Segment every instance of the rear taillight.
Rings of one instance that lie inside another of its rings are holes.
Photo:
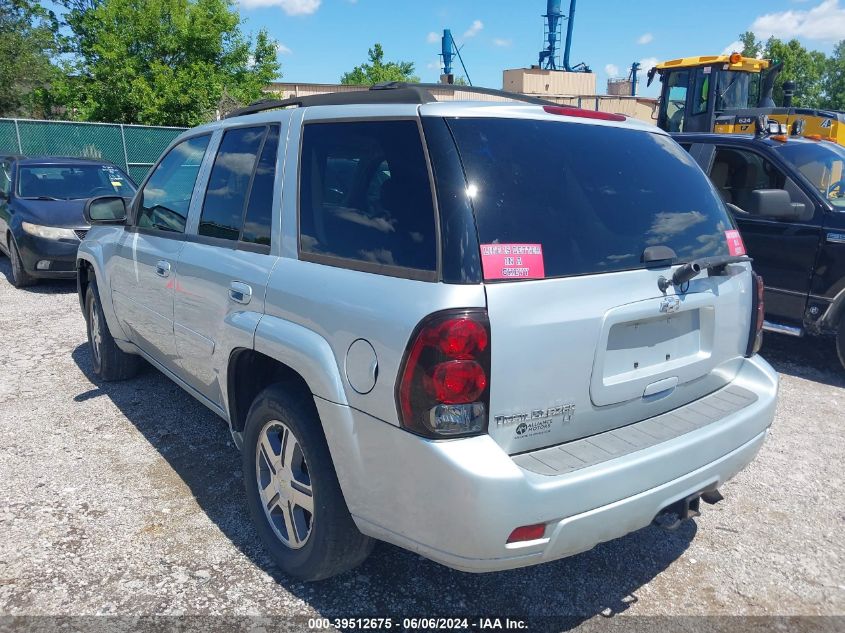
[[[758,353],[762,345],[763,331],[765,313],[764,294],[765,288],[763,278],[759,275],[752,272],[752,303],[751,322],[748,343],[746,353],[746,357],[750,357]]]
[[[490,340],[489,321],[485,310],[450,310],[429,315],[416,329],[407,348],[400,373],[396,397],[402,426],[409,431],[428,437],[457,437],[484,433],[487,428],[489,402]]]

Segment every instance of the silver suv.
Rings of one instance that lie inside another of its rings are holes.
[[[475,572],[510,569],[566,557],[648,525],[696,515],[700,498],[715,503],[719,487],[754,459],[773,419],[778,385],[776,372],[757,354],[762,322],[762,283],[753,273],[736,228],[717,193],[689,155],[660,129],[611,115],[536,102],[435,101],[425,86],[391,85],[368,91],[255,104],[227,119],[188,131],[170,145],[127,209],[121,197],[90,200],[86,216],[94,226],[78,251],[78,284],[96,373],[103,381],[128,378],[142,357],[227,421],[241,454],[249,508],[263,542],[285,573],[303,580],[323,579],[361,564],[378,538],[455,568]]]

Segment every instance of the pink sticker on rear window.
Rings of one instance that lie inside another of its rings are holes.
[[[483,273],[485,279],[541,279],[545,277],[542,244],[482,244],[481,249]]]
[[[746,250],[740,232],[736,230],[729,230],[724,233],[727,241],[730,256],[742,256],[746,255]]]

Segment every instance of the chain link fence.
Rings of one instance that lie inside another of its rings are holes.
[[[182,132],[185,128],[159,127],[133,125],[88,123],[0,118],[0,154],[21,154],[31,156],[49,156],[80,157],[105,160],[121,167],[139,184],[151,167],[171,141]]]

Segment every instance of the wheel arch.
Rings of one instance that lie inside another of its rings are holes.
[[[111,298],[111,294],[108,290],[109,286],[96,253],[87,250],[84,242],[78,251],[76,264],[77,276],[77,291],[83,315],[85,310],[85,295],[92,282],[96,282],[96,289],[107,325],[112,336],[119,342],[129,340],[124,331],[115,312]]]
[[[299,372],[282,362],[255,349],[237,348],[231,351],[227,371],[227,389],[230,426],[233,432],[242,433],[244,429],[249,410],[259,393],[271,385],[281,385],[286,389],[298,394],[312,396],[311,388]]]
[[[227,372],[227,388],[229,412],[232,431],[241,433],[251,403],[261,390],[272,384],[282,383],[292,388],[338,404],[347,405],[347,400],[337,361],[328,341],[317,333],[303,326],[275,316],[263,315],[256,329],[253,349],[236,348],[230,354]]]

